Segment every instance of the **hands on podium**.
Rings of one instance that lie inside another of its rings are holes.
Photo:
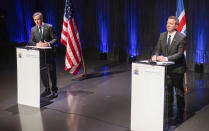
[[[36,44],[36,46],[41,47],[49,47],[50,46],[48,42],[44,40],[44,42],[40,41],[40,42]]]
[[[159,61],[162,62],[169,61],[166,59],[168,58],[163,56],[159,56],[153,55],[155,56],[151,56],[153,57],[151,58],[153,62]]]

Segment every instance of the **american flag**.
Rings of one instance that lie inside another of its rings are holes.
[[[76,19],[73,8],[73,4],[72,0],[66,0],[64,14],[62,31],[61,36],[61,42],[66,48],[65,65],[65,70],[75,75],[77,74],[81,67],[82,60],[81,45],[79,34],[78,27]]]
[[[179,24],[177,28],[177,31],[183,33],[185,36],[186,34],[186,19],[184,5],[183,0],[177,0],[177,8],[176,6],[177,10],[177,16],[179,20]],[[186,49],[185,47],[184,55],[186,56]]]

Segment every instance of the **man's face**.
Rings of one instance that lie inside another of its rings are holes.
[[[175,20],[173,19],[168,19],[167,24],[167,30],[168,32],[172,32],[175,31],[175,30],[177,27],[176,23],[175,25]]]
[[[41,26],[42,24],[42,20],[40,16],[38,15],[37,15],[33,17],[34,21],[37,26]]]

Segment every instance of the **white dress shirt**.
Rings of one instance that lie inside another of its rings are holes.
[[[43,35],[44,28],[44,24],[43,22],[41,26],[42,33]],[[40,25],[38,28],[40,34]]]
[[[170,44],[170,46],[176,33],[176,31],[174,31],[174,32],[170,34],[168,31],[167,38],[167,44],[168,42],[169,35],[171,35],[171,39]]]

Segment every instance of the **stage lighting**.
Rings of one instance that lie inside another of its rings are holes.
[[[136,56],[130,55],[129,58],[129,63],[135,62],[136,60]]]

